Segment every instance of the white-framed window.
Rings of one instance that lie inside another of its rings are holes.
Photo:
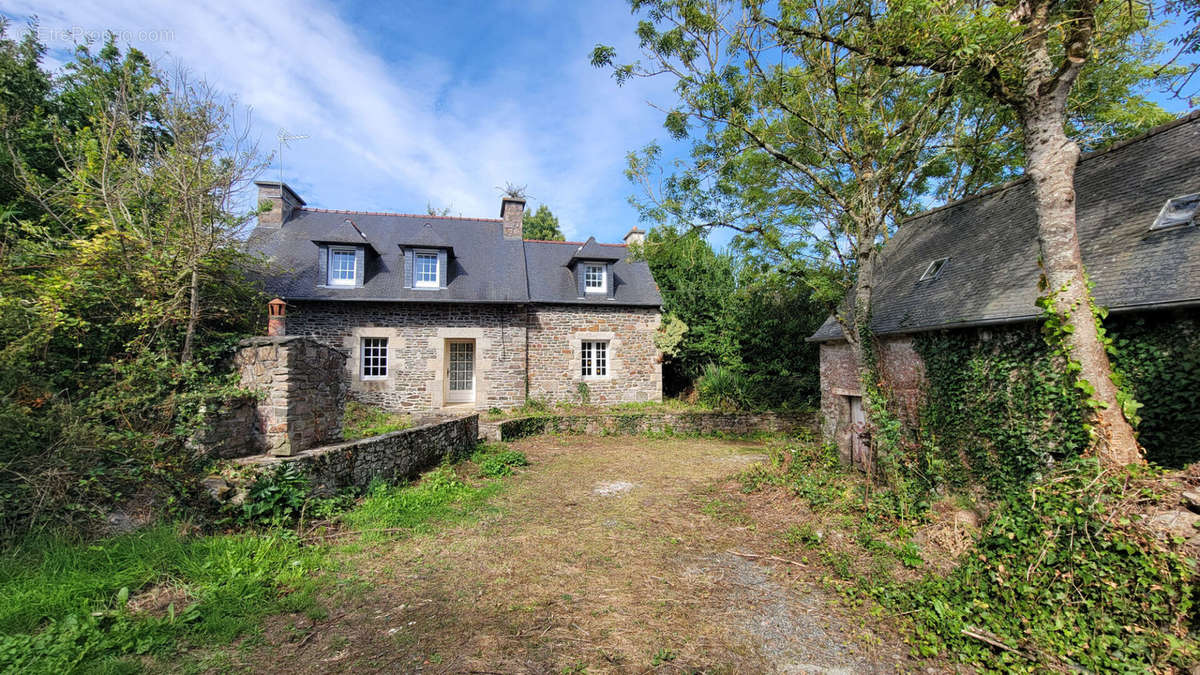
[[[357,280],[357,251],[353,248],[330,248],[328,262],[328,285],[335,285],[354,286]]]
[[[1200,193],[1170,198],[1163,207],[1151,227],[1152,230],[1163,229],[1179,226],[1194,225],[1200,222]]]
[[[608,375],[608,341],[581,341],[581,376],[586,377],[604,377]]]
[[[415,288],[439,288],[439,273],[438,254],[434,252],[419,252],[414,252],[414,268],[413,283]]]
[[[585,292],[590,293],[601,293],[606,292],[606,281],[605,266],[598,264],[585,264],[583,272]]]
[[[948,258],[943,258],[932,261],[928,266],[919,281],[923,281],[935,279],[939,276],[948,261]]]
[[[388,375],[388,338],[364,337],[361,341],[361,379],[366,380],[385,379]]]

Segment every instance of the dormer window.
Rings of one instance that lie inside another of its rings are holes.
[[[931,262],[920,279],[920,281],[932,280],[937,278],[940,274],[948,261],[948,258],[941,258]]]
[[[600,264],[595,264],[585,263],[583,266],[585,293],[605,293],[607,289],[605,266]]]
[[[1200,211],[1200,193],[1182,196],[1169,199],[1163,207],[1150,229],[1156,230],[1182,226],[1195,225],[1197,221],[1197,216]]]
[[[440,287],[439,272],[439,257],[436,252],[426,251],[416,251],[414,255],[414,288],[431,288],[436,289]]]
[[[355,286],[357,279],[357,261],[358,257],[356,249],[351,247],[329,247],[328,285],[335,286]]]

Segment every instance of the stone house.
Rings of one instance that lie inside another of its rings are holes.
[[[921,213],[905,221],[883,250],[872,305],[872,330],[879,339],[879,369],[901,413],[914,422],[926,382],[924,362],[914,347],[914,334],[930,331],[972,331],[986,339],[990,331],[1035,322],[1039,319],[1037,227],[1031,183],[1024,177],[983,193]],[[1081,157],[1076,173],[1077,223],[1083,260],[1094,287],[1094,300],[1116,317],[1140,316],[1174,321],[1195,319],[1200,294],[1200,112],[1192,114],[1112,147]],[[862,464],[868,450],[854,429],[863,416],[856,364],[837,323],[831,318],[808,340],[819,342],[823,433],[837,444],[844,460]]]
[[[267,291],[287,303],[271,316],[269,333],[310,337],[348,353],[346,372],[350,398],[394,410],[421,411],[455,407],[480,410],[517,407],[532,399],[554,402],[587,400],[594,404],[661,400],[661,357],[652,340],[660,321],[661,296],[646,263],[629,259],[627,246],[644,236],[636,227],[626,235],[624,244],[534,241],[522,239],[523,199],[504,198],[499,219],[366,212],[310,208],[286,183],[258,181],[260,202],[270,202],[272,209],[260,216],[247,247],[268,260]]]

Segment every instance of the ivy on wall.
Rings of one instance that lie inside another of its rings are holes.
[[[1035,324],[994,329],[949,331],[916,335],[914,346],[925,362],[929,386],[922,414],[922,430],[926,440],[936,446],[943,459],[965,465],[965,474],[996,488],[1038,477],[1052,461],[1075,455],[1087,447],[1088,436],[1084,426],[1084,408],[1071,379]],[[1174,467],[1200,458],[1200,325],[1184,315],[1159,315],[1152,317],[1111,317],[1105,323],[1115,343],[1114,367],[1123,374],[1132,395],[1143,404],[1138,434],[1150,461]]]

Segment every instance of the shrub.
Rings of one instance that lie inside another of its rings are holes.
[[[271,473],[261,474],[250,488],[242,505],[241,521],[248,523],[284,524],[292,521],[299,516],[308,498],[311,487],[309,479],[294,462],[278,464]]]
[[[746,382],[745,377],[730,367],[710,363],[706,365],[703,374],[696,382],[696,387],[701,402],[714,407],[730,409],[742,407],[746,399]]]

